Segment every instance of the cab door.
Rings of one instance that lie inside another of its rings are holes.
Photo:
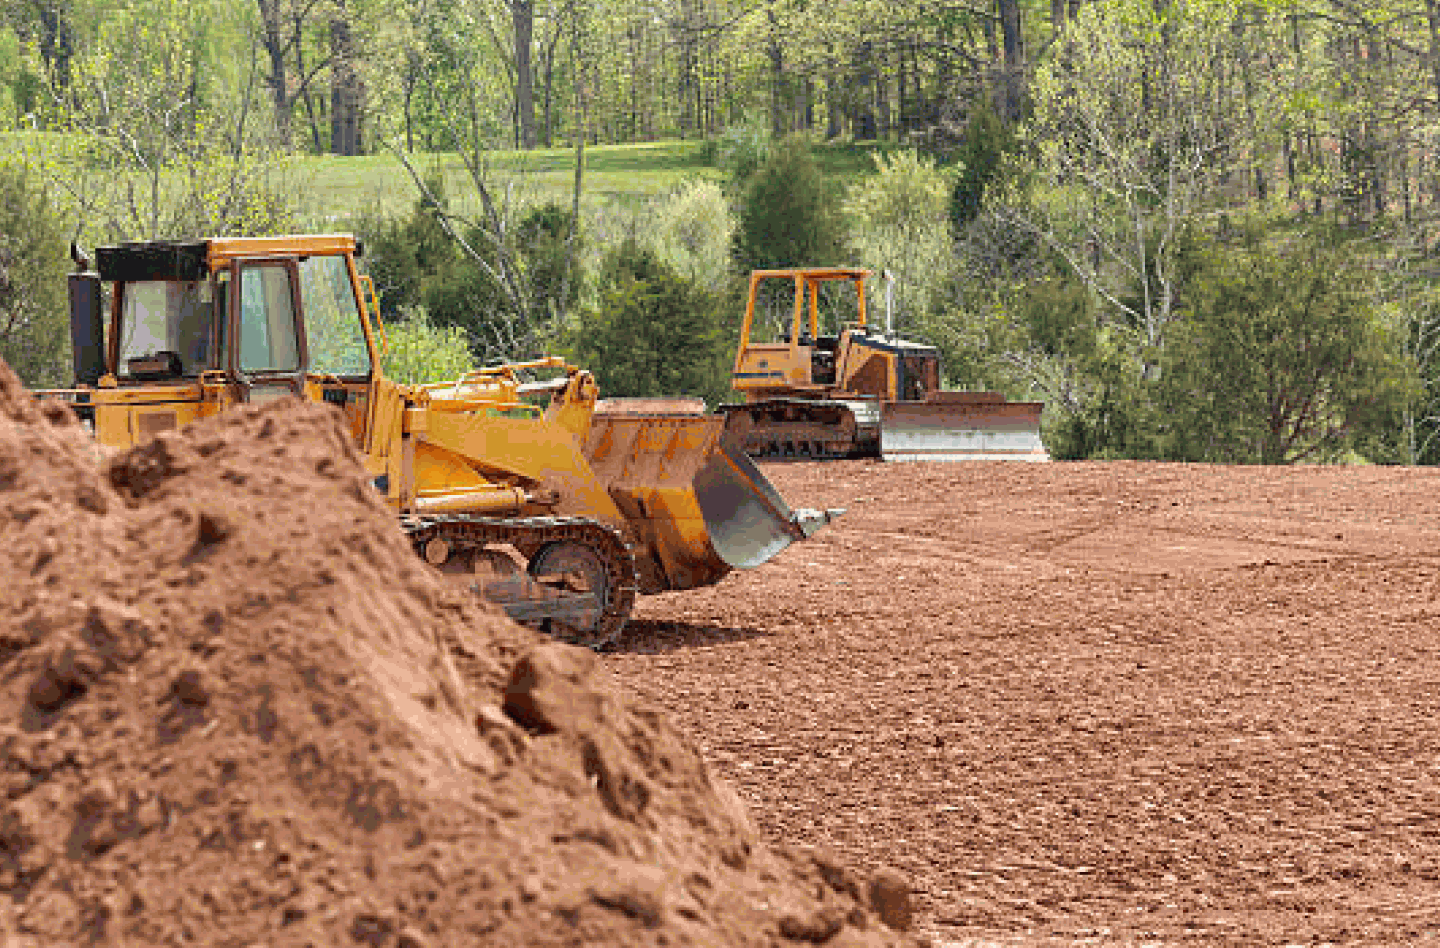
[[[349,255],[318,253],[300,257],[297,266],[307,347],[305,393],[307,399],[332,404],[344,414],[357,444],[367,445],[373,371],[372,344],[368,337],[360,281]]]
[[[290,395],[299,396],[303,391],[306,355],[304,330],[300,315],[297,268],[292,259],[237,260],[233,265],[230,299],[229,367],[238,384],[240,400],[251,403],[263,403]]]

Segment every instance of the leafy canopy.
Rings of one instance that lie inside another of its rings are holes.
[[[1322,237],[1304,236],[1291,246],[1269,247],[1256,242],[1212,255],[1193,279],[1191,317],[1176,328],[1166,353],[1159,395],[1163,413],[1172,419],[1166,453],[1179,459],[1272,464],[1336,460],[1360,443],[1377,428],[1391,424],[1413,388],[1412,373],[1379,315],[1369,286]]]

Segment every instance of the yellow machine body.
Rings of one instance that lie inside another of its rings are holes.
[[[791,510],[744,454],[725,447],[722,415],[601,405],[592,374],[555,357],[480,369],[453,381],[415,386],[399,385],[382,374],[384,332],[371,285],[356,267],[358,247],[348,234],[125,245],[97,250],[98,271],[71,276],[77,385],[52,396],[69,398],[105,446],[124,447],[233,407],[292,396],[332,404],[344,414],[370,473],[426,560],[479,586],[521,619],[533,620],[577,641],[598,646],[620,631],[635,593],[692,588],[715,583],[733,568],[755,567],[839,513]],[[109,314],[100,311],[107,289]]]
[[[802,457],[882,456],[888,460],[1049,460],[1039,436],[1042,403],[1008,402],[996,392],[943,392],[939,354],[933,346],[900,338],[887,326],[880,330],[870,324],[866,303],[866,282],[872,271],[858,268],[828,267],[752,271],[731,383],[744,403],[724,406],[730,439],[752,455]],[[780,289],[781,305],[766,321],[758,303],[765,289]],[[775,331],[762,333],[762,321]]]

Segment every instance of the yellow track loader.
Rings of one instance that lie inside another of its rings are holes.
[[[872,271],[856,268],[809,268],[753,271],[731,383],[745,402],[720,407],[727,416],[727,438],[751,455],[762,457],[820,458],[880,456],[888,460],[1049,460],[1040,437],[1041,402],[1009,402],[1000,393],[942,391],[939,355],[933,346],[899,338],[888,326],[879,332],[867,320],[865,283]]]
[[[792,511],[748,458],[722,443],[723,417],[699,412],[597,407],[599,390],[591,374],[556,357],[481,369],[449,382],[408,387],[387,379],[381,369],[383,332],[371,282],[356,269],[359,247],[350,234],[139,243],[99,248],[70,278],[75,388],[43,394],[68,399],[104,445],[123,447],[236,406],[294,397],[332,404],[345,416],[376,486],[393,507],[419,556],[462,583],[477,587],[512,616],[575,642],[598,648],[618,635],[638,594],[715,584],[733,568],[755,567],[839,515],[840,511]]]

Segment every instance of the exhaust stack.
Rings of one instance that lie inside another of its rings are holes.
[[[105,355],[101,281],[98,272],[88,271],[69,274],[68,278],[74,377],[76,385],[95,386],[105,371]]]

